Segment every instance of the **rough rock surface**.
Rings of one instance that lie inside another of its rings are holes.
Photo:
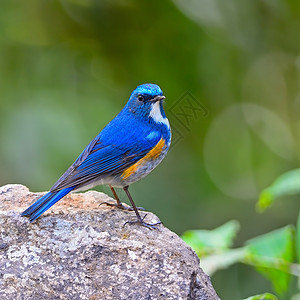
[[[123,226],[125,222],[135,217],[134,212],[124,211],[104,205],[99,206],[99,202],[112,201],[106,194],[92,191],[80,194],[70,194],[50,209],[39,219],[31,224],[19,214],[41,194],[32,193],[23,185],[7,185],[0,188],[0,299],[94,299],[137,299],[219,299],[214,290],[207,275],[201,270],[197,256],[177,235],[160,224],[158,230],[152,230],[136,225]],[[146,221],[153,222],[158,220],[154,214],[147,213]]]

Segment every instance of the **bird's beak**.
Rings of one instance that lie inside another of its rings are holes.
[[[151,98],[151,102],[155,102],[154,103],[158,101],[164,100],[166,97],[162,95],[163,96],[157,96],[152,99]]]

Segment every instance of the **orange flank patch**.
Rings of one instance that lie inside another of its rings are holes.
[[[165,146],[165,141],[162,137],[160,140],[153,149],[152,149],[142,158],[133,165],[128,168],[125,170],[123,172],[121,176],[124,180],[126,179],[137,171],[140,166],[150,160],[154,160],[158,158],[162,151]]]

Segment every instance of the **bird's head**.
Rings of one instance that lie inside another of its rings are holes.
[[[135,89],[132,93],[126,106],[129,112],[133,114],[140,119],[149,120],[149,122],[162,123],[168,124],[167,119],[165,113],[163,109],[163,101],[165,98],[161,89],[158,85],[154,84],[142,84]]]

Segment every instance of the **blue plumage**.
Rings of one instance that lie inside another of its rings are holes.
[[[164,97],[160,88],[154,84],[143,84],[135,89],[132,93],[127,103],[120,113],[95,137],[63,175],[58,180],[47,194],[39,199],[21,214],[28,217],[32,222],[54,204],[71,191],[87,189],[99,184],[108,184],[116,195],[112,187],[122,187],[127,194],[137,215],[139,223],[150,226],[143,221],[136,209],[128,190],[129,185],[147,175],[163,159],[169,148],[171,139],[171,133],[169,123],[164,112],[162,104]],[[123,208],[117,197],[117,206]]]
[[[73,187],[69,187],[56,192],[48,192],[47,194],[40,198],[32,205],[22,213],[22,216],[26,216],[29,217],[30,221],[31,222],[38,218],[39,216],[58,201],[67,194],[75,188]]]

